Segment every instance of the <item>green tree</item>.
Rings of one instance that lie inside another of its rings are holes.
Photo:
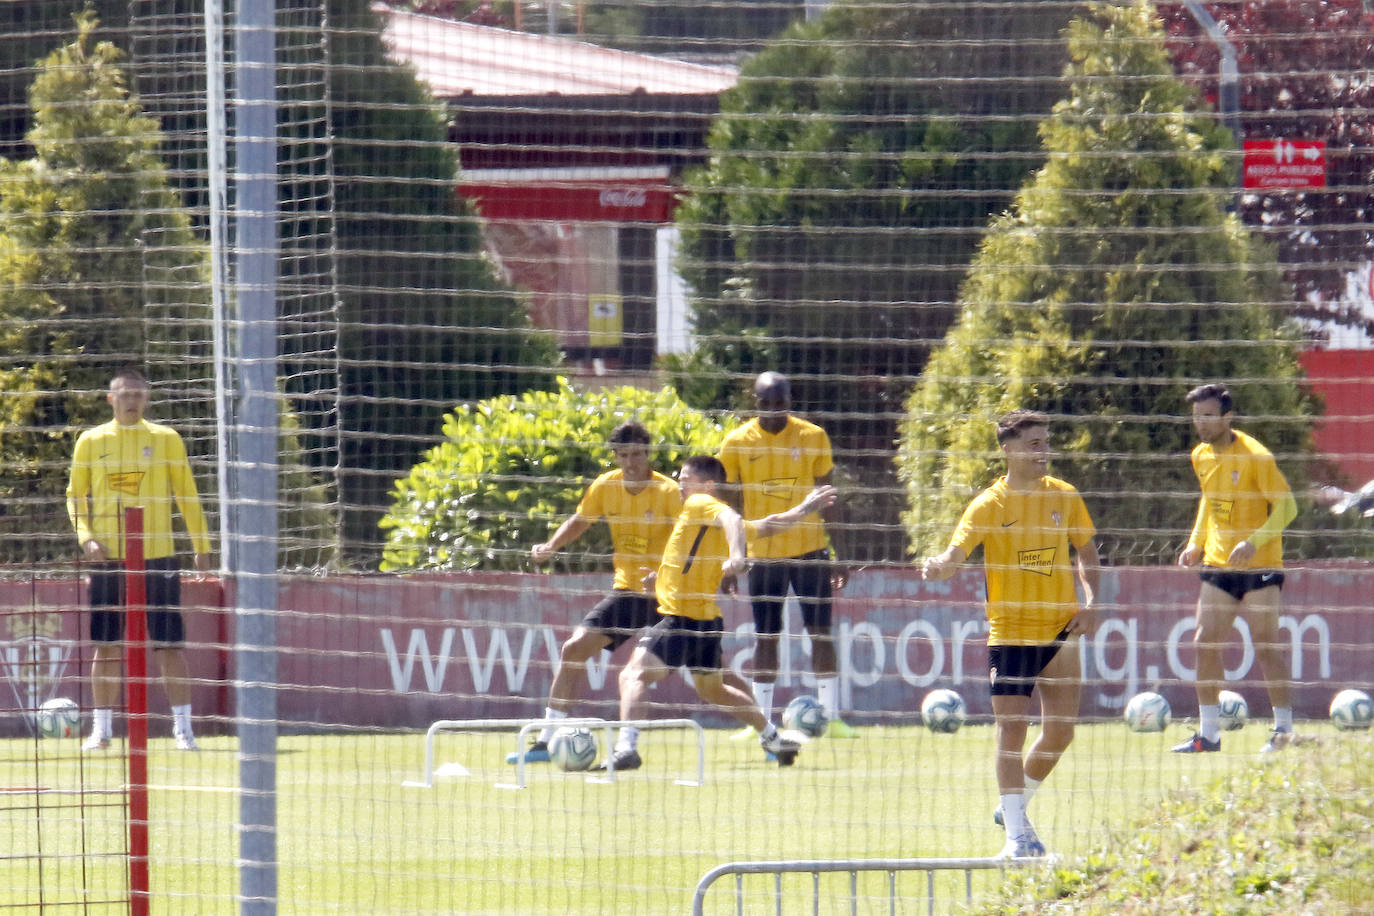
[[[573,511],[590,480],[614,465],[607,438],[616,425],[632,419],[644,423],[655,439],[650,466],[663,473],[673,474],[686,456],[698,453],[715,454],[727,433],[737,424],[733,418],[718,419],[685,405],[670,386],[653,391],[627,386],[591,392],[578,391],[560,377],[556,391],[535,391],[459,406],[444,417],[443,440],[392,489],[393,506],[380,525],[388,533],[382,568],[388,570],[425,568],[474,569],[525,569],[529,547],[548,538],[561,519]],[[611,545],[604,526],[596,526],[579,541],[578,557],[568,562],[573,569],[608,568]]]
[[[678,215],[683,234],[682,270],[694,292],[695,327],[707,352],[699,361],[744,376],[769,367],[791,375],[797,408],[823,420],[839,448],[888,448],[907,383],[950,322],[958,281],[991,214],[1005,209],[1024,176],[1041,161],[1033,127],[1060,95],[1059,75],[1066,57],[1058,33],[1068,18],[1043,7],[1015,4],[986,8],[915,2],[883,5],[835,3],[818,21],[793,25],[743,66],[738,86],[725,94],[709,139],[711,164],[688,178],[690,193]]]
[[[1233,176],[1225,154],[1234,143],[1209,114],[1197,93],[1174,76],[1152,8],[1143,3],[1124,7],[1100,5],[1070,27],[1070,92],[1040,129],[1049,160],[1019,194],[1011,211],[993,221],[960,293],[960,319],[931,359],[909,401],[901,432],[898,470],[908,489],[907,527],[913,552],[925,553],[941,547],[968,498],[998,475],[993,420],[1015,406],[1038,409],[1056,417],[1056,472],[1083,490],[1112,559],[1169,561],[1193,520],[1197,488],[1186,456],[1193,440],[1183,395],[1202,380],[1231,383],[1244,427],[1272,449],[1296,490],[1306,481],[1314,405],[1302,385],[1296,330],[1281,314],[1292,293],[1281,282],[1272,250],[1256,241],[1226,208]]]

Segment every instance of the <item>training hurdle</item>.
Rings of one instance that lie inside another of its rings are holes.
[[[527,737],[530,731],[548,726],[602,728],[604,732],[602,742],[608,764],[605,776],[594,775],[586,777],[589,783],[613,784],[615,771],[610,765],[611,750],[614,746],[613,730],[623,726],[635,727],[644,730],[671,728],[689,728],[695,731],[697,743],[697,775],[695,780],[676,779],[674,784],[691,787],[704,785],[705,751],[704,728],[692,719],[612,720],[597,718],[540,719],[488,719],[438,720],[430,725],[425,735],[425,766],[424,779],[420,781],[407,780],[402,783],[405,787],[430,789],[434,787],[434,738],[439,732],[486,731],[518,728],[515,751],[520,753],[528,746]],[[526,762],[522,753],[515,764],[516,783],[496,783],[494,787],[504,789],[526,789]]]
[[[808,873],[812,875],[813,913],[820,913],[820,897],[819,878],[821,873],[843,872],[850,874],[850,913],[858,913],[857,877],[859,872],[886,872],[888,876],[889,914],[897,914],[896,873],[900,871],[925,871],[927,875],[927,910],[932,916],[935,912],[935,872],[945,870],[964,870],[966,903],[972,904],[972,875],[974,871],[1043,864],[1052,861],[1052,857],[1013,859],[977,857],[972,858],[943,858],[763,861],[726,863],[707,872],[699,881],[694,894],[692,909],[693,916],[703,916],[706,892],[717,879],[731,874],[735,875],[736,912],[743,915],[743,876],[747,874],[774,874],[774,897],[778,916],[783,913],[782,875],[786,873]]]

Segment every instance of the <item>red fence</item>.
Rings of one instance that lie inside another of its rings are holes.
[[[600,595],[606,577],[478,574],[462,576],[283,578],[279,598],[280,715],[288,728],[355,726],[417,729],[438,718],[537,715],[542,709],[562,639]],[[940,685],[960,690],[975,715],[987,713],[982,577],[972,570],[944,583],[923,583],[912,569],[858,573],[836,603],[835,631],[841,663],[843,704],[857,722],[912,721],[925,692]],[[1192,610],[1198,588],[1195,574],[1174,568],[1125,568],[1106,571],[1103,596],[1114,607],[1083,645],[1085,688],[1082,710],[1085,717],[1115,717],[1131,694],[1151,686],[1165,692],[1180,715],[1192,715]],[[1300,717],[1324,717],[1331,694],[1349,685],[1370,689],[1369,651],[1374,644],[1374,569],[1368,563],[1289,570],[1282,626],[1294,649],[1295,704]],[[84,597],[75,580],[0,584],[0,657],[7,682],[0,706],[0,734],[25,734],[23,710],[53,694],[71,696],[88,706]],[[197,716],[232,716],[232,622],[217,581],[187,581],[185,592]],[[1247,627],[1240,623],[1227,656],[1227,670],[1258,716],[1268,712]],[[778,700],[813,690],[805,639],[786,641]],[[745,601],[725,598],[727,622],[726,659],[737,667],[748,663],[751,625]],[[590,712],[612,713],[616,678],[602,657],[591,666]],[[690,691],[674,677],[655,692],[655,701],[670,705],[691,699]],[[165,697],[156,683],[150,693],[153,712],[165,712]],[[170,732],[166,723],[155,723],[154,736]],[[624,646],[613,661],[617,667],[630,650]],[[799,627],[794,609],[788,624]]]

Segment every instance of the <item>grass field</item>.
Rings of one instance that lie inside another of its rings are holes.
[[[952,737],[913,727],[864,729],[861,741],[813,741],[792,769],[766,764],[756,745],[731,743],[727,731],[707,731],[706,785],[676,786],[674,779],[696,775],[696,746],[686,730],[645,732],[645,767],[604,785],[542,765],[530,767],[527,789],[497,789],[514,775],[502,758],[514,745],[514,732],[440,736],[436,760],[463,764],[469,776],[441,779],[431,790],[403,787],[423,774],[423,735],[365,733],[281,738],[279,765],[279,911],[284,914],[579,913],[651,914],[688,912],[698,878],[720,863],[741,860],[990,856],[999,850],[1003,834],[989,819],[996,800],[988,726],[968,726]],[[1092,895],[1117,886],[1147,903],[1208,844],[1186,850],[1193,831],[1230,863],[1204,869],[1235,880],[1208,883],[1213,904],[1149,912],[1357,912],[1353,895],[1345,909],[1265,909],[1266,894],[1293,886],[1274,869],[1240,867],[1245,856],[1281,848],[1273,826],[1253,826],[1266,816],[1305,836],[1308,853],[1322,841],[1326,862],[1351,843],[1369,859],[1374,837],[1345,825],[1336,837],[1299,825],[1300,809],[1330,798],[1344,817],[1368,809],[1374,746],[1367,734],[1339,734],[1323,724],[1307,728],[1316,740],[1262,766],[1254,753],[1264,739],[1261,722],[1226,737],[1223,754],[1184,757],[1167,751],[1188,733],[1178,725],[1163,735],[1133,735],[1116,722],[1082,726],[1073,748],[1032,805],[1032,817],[1061,864],[1022,879],[995,871],[975,874],[974,892],[992,911],[1037,910],[1040,893],[1079,901],[1084,911],[1110,913],[1122,906]],[[78,756],[75,741],[0,741],[0,846],[0,904],[40,903],[45,913],[115,913],[120,909],[98,903],[104,893],[124,894],[121,859],[79,855],[123,850],[122,812],[95,790],[119,788],[124,767],[119,752]],[[233,738],[208,738],[199,754],[178,753],[163,739],[150,747],[154,914],[237,913],[237,760]],[[850,877],[823,875],[814,901],[811,875],[784,878],[784,913],[851,913]],[[897,911],[927,912],[926,878],[915,872],[897,876]],[[859,878],[857,912],[889,913],[886,874]],[[744,913],[775,913],[773,878],[744,878]],[[963,873],[939,880],[935,911],[950,912],[963,902]],[[706,899],[709,913],[737,913],[734,878],[717,883]],[[12,791],[35,785],[88,791],[84,795]],[[1302,871],[1293,842],[1282,841],[1293,871]],[[1172,865],[1149,858],[1172,843]],[[1351,886],[1374,896],[1368,865],[1363,883]]]

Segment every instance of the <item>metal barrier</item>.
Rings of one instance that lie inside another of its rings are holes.
[[[1002,869],[1048,863],[1052,857],[1020,859],[982,858],[943,858],[767,861],[726,863],[711,870],[699,881],[694,894],[692,909],[693,916],[702,916],[706,893],[712,883],[725,875],[734,874],[736,878],[736,912],[743,915],[743,876],[747,874],[773,874],[776,911],[779,916],[783,913],[782,875],[788,873],[808,873],[813,875],[813,913],[818,914],[820,897],[819,878],[821,873],[844,872],[850,875],[851,913],[857,913],[857,877],[859,872],[886,872],[888,876],[889,913],[896,914],[896,873],[900,871],[925,871],[927,875],[927,909],[930,914],[935,914],[935,872],[943,870],[964,870],[966,903],[972,903],[972,873],[977,870]]]
[[[500,730],[518,727],[515,749],[518,753],[526,748],[528,732],[548,726],[569,727],[604,728],[603,745],[608,763],[605,777],[588,775],[587,782],[608,784],[614,781],[614,770],[611,764],[611,750],[614,746],[613,729],[623,726],[630,726],[644,730],[670,728],[689,728],[695,730],[697,742],[697,776],[695,780],[681,779],[673,780],[677,785],[698,787],[704,784],[705,751],[704,730],[700,724],[690,719],[623,720],[607,720],[599,718],[562,718],[558,719],[489,719],[439,720],[431,724],[427,730],[425,741],[425,772],[423,781],[404,781],[403,786],[428,789],[434,787],[434,737],[440,732]],[[505,789],[522,789],[526,787],[525,776],[526,762],[522,753],[515,763],[516,783],[497,783],[494,787]]]

